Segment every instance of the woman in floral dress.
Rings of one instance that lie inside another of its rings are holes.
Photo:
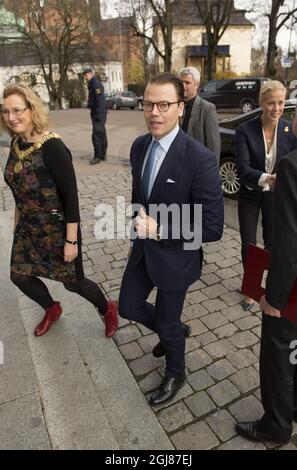
[[[91,302],[105,318],[105,336],[112,337],[118,326],[117,310],[115,302],[107,301],[98,285],[84,276],[81,246],[81,235],[79,225],[79,207],[75,173],[70,152],[57,134],[48,131],[48,116],[38,96],[26,85],[9,85],[4,90],[1,117],[2,126],[12,137],[11,148],[4,174],[5,180],[12,190],[15,201],[14,235],[11,258],[11,280],[23,293],[36,302],[45,310],[45,316],[35,329],[35,335],[40,336],[46,333],[54,322],[60,317],[62,310],[59,302],[53,299],[47,287],[40,277],[62,282],[67,290],[74,292]]]

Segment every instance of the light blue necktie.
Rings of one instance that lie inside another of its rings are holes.
[[[151,179],[155,161],[156,153],[159,144],[160,143],[156,140],[155,139],[151,147],[143,173],[142,180],[143,187],[146,198],[148,200],[150,193],[150,181]]]

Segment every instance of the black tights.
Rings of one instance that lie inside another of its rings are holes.
[[[43,308],[45,309],[53,305],[54,301],[48,290],[47,286],[38,278],[33,276],[20,274],[11,271],[11,281],[26,295],[31,299],[39,304]],[[105,315],[107,308],[107,302],[103,293],[96,283],[84,277],[79,281],[71,283],[63,283],[65,288],[70,291],[76,293],[90,302],[99,310],[100,314]]]

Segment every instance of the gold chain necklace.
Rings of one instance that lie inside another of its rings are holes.
[[[25,150],[20,150],[18,143],[16,142],[13,147],[14,150],[18,159],[14,167],[14,171],[15,173],[19,173],[22,169],[23,167],[22,160],[36,150],[39,150],[45,142],[53,138],[60,138],[59,134],[54,133],[50,133],[46,135],[41,139],[41,140],[35,143]]]

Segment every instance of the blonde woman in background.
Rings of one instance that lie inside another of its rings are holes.
[[[292,123],[282,119],[285,104],[286,90],[283,84],[278,81],[268,81],[261,87],[259,99],[260,105],[263,111],[261,116],[242,124],[237,128],[235,138],[235,151],[238,173],[241,185],[238,201],[238,214],[242,247],[241,250],[243,265],[246,259],[248,244],[257,244],[257,227],[260,211],[262,215],[262,232],[265,249],[270,249],[271,237],[272,193],[276,178],[278,161],[285,155],[297,147],[297,139],[292,132]],[[246,297],[242,302],[243,310],[249,310],[253,304],[253,299]]]

